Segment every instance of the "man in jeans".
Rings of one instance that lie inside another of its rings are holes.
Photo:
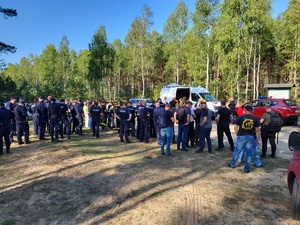
[[[236,145],[229,167],[234,168],[235,164],[235,163],[239,157],[239,155],[243,149],[245,150],[246,154],[246,163],[244,169],[245,174],[250,172],[250,166],[252,158],[252,152],[255,147],[256,149],[256,145],[260,145],[260,135],[259,126],[260,124],[258,119],[252,115],[252,114],[254,110],[252,106],[247,105],[245,106],[246,114],[243,115],[238,117],[234,122],[234,130],[237,136]]]
[[[189,108],[188,106],[193,103],[189,102],[187,102],[186,106],[182,101],[181,105],[182,104],[176,111],[174,114],[174,119],[178,125],[178,131],[177,146],[177,150],[180,150],[180,145],[182,142],[182,146],[181,150],[184,151],[188,151],[188,149],[186,147],[186,143],[188,135],[191,112],[190,106]]]
[[[165,104],[165,110],[162,111],[161,114],[165,113],[166,127],[161,127],[160,129],[161,135],[160,133],[161,139],[160,143],[161,149],[161,154],[164,155],[165,155],[164,150],[164,145],[166,145],[166,155],[169,156],[173,156],[173,155],[170,151],[170,147],[172,139],[172,134],[173,134],[172,130],[172,126],[175,120],[174,121],[174,116],[172,112],[170,110],[170,104]]]

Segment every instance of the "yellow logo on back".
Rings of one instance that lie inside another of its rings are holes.
[[[249,130],[251,130],[254,126],[254,120],[252,119],[244,119],[243,123],[242,124],[242,129]]]

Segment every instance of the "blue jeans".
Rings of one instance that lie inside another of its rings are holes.
[[[161,139],[160,143],[161,149],[161,153],[164,153],[164,145],[166,145],[166,153],[167,155],[171,153],[170,151],[170,147],[172,139],[172,127],[167,127],[165,128],[161,128],[160,130],[161,134],[160,132]]]
[[[177,145],[177,149],[180,149],[180,144],[182,141],[182,149],[186,149],[186,143],[188,135],[189,127],[188,125],[180,124],[178,124],[178,132]]]
[[[234,167],[236,161],[237,161],[242,150],[244,149],[246,154],[246,163],[244,168],[244,172],[249,172],[250,170],[250,166],[252,159],[252,152],[253,150],[256,146],[256,140],[254,136],[248,135],[244,135],[246,136],[239,136],[237,137],[236,146],[230,164],[231,167]]]
[[[208,152],[212,153],[212,145],[210,136],[212,128],[207,128],[201,127],[200,130],[200,146],[199,151],[203,151],[203,150],[205,146],[205,139],[207,140],[208,148]]]

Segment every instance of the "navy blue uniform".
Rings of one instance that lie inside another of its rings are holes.
[[[129,142],[128,134],[129,132],[129,123],[128,119],[129,119],[131,113],[127,108],[123,107],[116,112],[117,115],[120,119],[120,131],[119,136],[121,141],[123,141],[123,137],[124,133],[125,135],[126,142]]]
[[[25,106],[17,105],[14,110],[15,117],[16,121],[16,129],[18,142],[19,144],[23,144],[24,143],[22,140],[22,136],[24,133],[25,143],[30,143],[29,138],[29,127],[27,119],[27,110]]]
[[[31,106],[32,116],[33,121],[34,133],[36,135],[38,135],[38,113],[37,106],[38,102],[34,102]]]
[[[59,129],[59,133],[62,138],[63,136],[64,131],[65,129],[68,139],[70,139],[70,123],[68,119],[68,110],[69,110],[67,105],[61,102],[59,105],[59,113],[60,119],[59,123],[60,123]]]
[[[35,107],[36,107],[37,113],[38,113],[37,117],[38,123],[38,134],[39,140],[44,140],[45,138],[45,131],[47,123],[48,117],[47,108],[45,103],[43,102],[38,102]]]
[[[120,119],[116,118],[116,123],[117,131],[119,134],[120,130]],[[115,112],[116,112],[122,107],[120,105],[116,105],[115,108]]]
[[[83,123],[84,114],[82,105],[78,103],[75,103],[73,106],[74,111],[75,113],[75,117],[77,121],[76,128],[75,126],[76,130],[76,133],[80,134],[78,135],[83,135],[82,131]]]
[[[11,118],[10,125],[10,132],[9,136],[10,142],[14,142],[13,137],[15,134],[16,136],[16,122],[14,117],[12,120]],[[5,108],[13,113],[14,111],[15,106],[16,108],[16,104],[13,104],[13,103],[9,101],[9,102],[6,103]]]
[[[149,142],[148,137],[149,139],[149,118],[150,114],[148,108],[144,106],[140,106],[137,111],[138,116],[139,114],[140,125],[140,129],[139,140],[142,142],[148,143]]]
[[[54,134],[55,136],[55,141],[58,141],[58,134],[60,123],[59,125],[60,119],[59,114],[60,110],[59,106],[55,103],[50,103],[48,107],[48,115],[50,122],[49,120],[51,140],[54,141]]]
[[[148,107],[148,108],[150,116],[149,117],[149,131],[150,137],[151,137],[155,138],[156,136],[155,127],[154,118],[153,113],[154,115],[154,109],[157,107],[153,104]]]
[[[6,148],[6,153],[9,154],[10,152],[10,145],[11,143],[9,137],[11,129],[11,120],[14,119],[14,114],[10,111],[6,109],[3,107],[1,107],[0,110],[0,155],[4,154],[3,153],[3,139],[4,137]]]
[[[129,120],[131,131],[131,136],[135,136],[135,121],[136,115],[135,117],[136,112],[134,107],[132,106],[127,106],[128,111],[130,112],[132,116],[130,122]]]
[[[93,136],[96,136],[94,137],[99,138],[99,128],[101,117],[102,110],[101,107],[97,106],[91,106],[89,109],[89,114],[91,118],[92,122],[92,126]]]
[[[156,132],[156,136],[158,144],[160,144],[161,136],[160,138],[160,134],[159,119],[158,121],[160,114],[161,116],[161,114],[165,109],[162,107],[158,107],[154,109],[153,113],[155,128]]]

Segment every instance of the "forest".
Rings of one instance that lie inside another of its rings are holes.
[[[162,86],[172,83],[177,83],[184,85],[202,86],[207,89],[219,100],[234,97],[238,103],[253,99],[266,94],[265,84],[284,83],[296,84],[291,93],[292,98],[299,101],[300,97],[299,81],[300,59],[300,0],[290,0],[288,7],[283,13],[276,18],[272,18],[272,0],[195,0],[195,9],[192,13],[183,1],[179,1],[176,7],[168,17],[161,33],[152,29],[153,22],[153,13],[150,7],[146,5],[141,9],[141,15],[134,20],[124,40],[116,39],[111,43],[107,42],[106,27],[101,25],[91,38],[91,42],[87,43],[88,49],[83,49],[78,52],[69,48],[69,42],[68,37],[64,35],[58,47],[48,44],[40,55],[31,55],[24,57],[16,64],[9,63],[0,67],[0,80],[1,86],[0,101],[8,100],[12,97],[25,97],[28,102],[41,95],[51,95],[57,98],[105,100],[109,101],[124,100],[134,97],[140,97],[157,98]]]

